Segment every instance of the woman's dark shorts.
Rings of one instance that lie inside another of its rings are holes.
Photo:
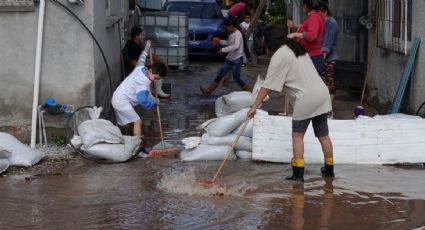
[[[304,133],[306,132],[308,127],[310,123],[310,121],[312,121],[314,132],[316,137],[324,137],[329,135],[328,122],[327,112],[326,114],[319,115],[315,117],[304,120],[298,120],[300,121],[294,120],[292,122],[292,128],[293,132]]]

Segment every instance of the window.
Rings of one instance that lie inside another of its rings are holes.
[[[406,55],[408,54],[408,48],[410,44],[411,40],[412,12],[412,0],[378,0],[376,5],[377,27],[377,46],[381,48],[395,52],[402,53]]]

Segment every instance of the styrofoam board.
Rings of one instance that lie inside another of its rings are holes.
[[[334,163],[369,164],[419,163],[425,162],[425,119],[359,119],[355,120],[328,120],[330,135],[334,149]],[[253,141],[253,159],[261,161],[279,162],[290,163],[292,156],[292,118],[280,116],[263,116],[257,115],[254,120]],[[312,126],[310,125],[304,138],[304,145],[305,151],[304,157],[307,163],[323,163],[323,153],[319,142],[314,135]]]

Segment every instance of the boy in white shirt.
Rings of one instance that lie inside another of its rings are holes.
[[[142,138],[142,121],[140,117],[133,108],[139,105],[146,110],[156,105],[159,105],[159,101],[151,97],[149,90],[152,81],[158,80],[165,76],[167,72],[166,66],[160,62],[156,62],[151,65],[149,69],[145,67],[146,58],[149,50],[151,47],[151,41],[147,40],[146,46],[139,59],[137,65],[130,75],[121,83],[115,91],[112,98],[112,105],[115,111],[118,125],[123,126],[133,122],[133,135]]]

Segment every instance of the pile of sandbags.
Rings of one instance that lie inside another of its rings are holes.
[[[132,136],[124,136],[118,127],[113,125],[110,121],[102,119],[97,119],[100,113],[96,107],[93,111],[89,112],[92,119],[82,122],[78,127],[78,134],[73,137],[71,141],[72,145],[82,153],[84,157],[98,161],[112,163],[124,162],[138,154],[138,150],[141,142],[140,138]]]
[[[32,166],[40,161],[43,157],[42,152],[38,150],[32,149],[28,146],[22,143],[13,136],[7,133],[0,132],[0,174],[5,171],[6,171],[9,166],[17,166],[28,167]]]
[[[223,160],[230,147],[240,131],[247,118],[247,113],[255,100],[258,93],[264,80],[259,76],[255,85],[252,93],[248,92],[235,92],[219,97],[215,103],[215,110],[217,118],[212,119],[205,122],[196,128],[204,131],[203,137],[190,137],[182,140],[185,145],[185,149],[180,156],[181,160],[186,161],[222,160]],[[229,158],[234,159],[238,158],[245,159],[252,159],[252,153],[253,121],[250,120]],[[257,110],[257,114],[267,114],[267,112],[261,110]]]

